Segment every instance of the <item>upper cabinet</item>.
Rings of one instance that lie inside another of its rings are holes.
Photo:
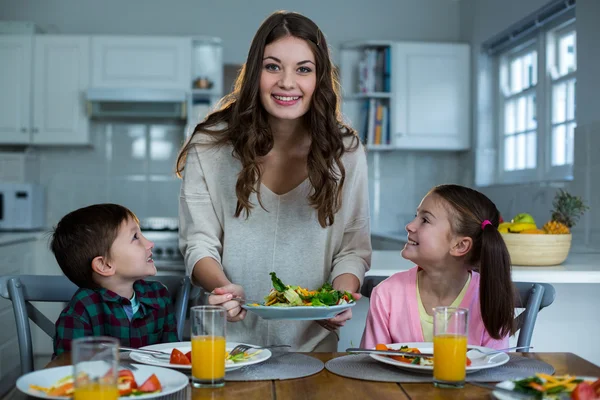
[[[92,74],[91,87],[100,88],[140,88],[163,89],[180,89],[189,91],[191,87],[191,68],[192,42],[190,37],[116,36],[92,36]]]
[[[90,57],[89,37],[83,36],[51,35],[2,35],[0,39],[0,57],[3,61],[0,66],[0,144],[50,144],[54,145],[89,144],[88,119],[85,112],[85,101],[83,95],[89,83]]]
[[[31,118],[31,99],[33,40],[33,35],[5,35],[0,37],[0,84],[0,143],[22,144],[30,142]]]
[[[370,150],[418,149],[427,150],[464,150],[470,148],[470,50],[467,44],[370,41],[344,44],[341,51],[341,77],[343,89],[343,110]]]

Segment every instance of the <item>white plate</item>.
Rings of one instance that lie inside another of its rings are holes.
[[[495,391],[491,394],[497,399],[502,400],[513,400],[517,399],[517,397],[505,392]],[[506,381],[502,381],[495,386],[506,389],[513,390],[515,385],[511,379]],[[576,379],[582,379],[588,381],[595,381],[599,378],[584,376],[577,376]],[[542,399],[554,399],[551,397],[545,397]]]
[[[467,352],[472,364],[466,367],[466,372],[469,373],[483,369],[492,368],[502,365],[509,361],[509,355],[505,353],[495,354],[493,358],[475,351],[473,352]],[[387,356],[370,354],[371,357],[378,361],[404,369],[416,372],[429,373],[433,373],[433,366],[414,365],[392,359]],[[399,343],[386,345],[391,349],[399,350],[401,346],[406,346],[419,349],[423,353],[433,353],[433,342],[411,342],[409,343]],[[492,351],[495,349],[479,346],[468,345],[468,348],[476,348],[485,351]]]
[[[169,359],[161,359],[154,357],[151,355],[132,351],[129,355],[130,358],[138,362],[152,365],[185,370],[191,370],[191,365],[171,364]],[[261,349],[257,355],[247,360],[234,363],[228,360],[226,363],[226,372],[235,370],[245,366],[251,365],[263,362],[272,356],[271,350],[265,349]],[[185,354],[191,350],[191,342],[187,341],[188,342],[179,342],[158,344],[142,347],[140,349],[161,351],[169,354],[176,348]],[[236,346],[243,343],[231,342],[226,342],[226,350],[230,351]]]
[[[267,306],[255,306],[248,304],[241,305],[243,308],[258,315],[260,317],[264,319],[297,320],[321,320],[330,319],[345,310],[354,306],[356,302],[341,305],[331,306],[297,306],[289,307]]]
[[[180,372],[166,368],[137,364],[132,364],[138,369],[132,372],[137,383],[141,385],[145,380],[155,373],[161,384],[162,390],[160,393],[152,393],[145,395],[119,397],[124,400],[150,399],[160,397],[180,391],[189,384],[189,378]],[[49,387],[56,383],[58,380],[73,374],[73,365],[64,366],[39,370],[31,372],[19,378],[16,383],[17,388],[22,392],[28,395],[45,399],[71,399],[71,397],[61,396],[50,396],[45,393],[31,389],[29,385],[35,385],[45,387]],[[108,365],[101,361],[102,364]]]

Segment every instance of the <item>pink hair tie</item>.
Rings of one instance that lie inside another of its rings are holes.
[[[487,219],[483,221],[481,225],[481,229],[484,230],[487,225],[492,225],[492,223],[488,220]]]

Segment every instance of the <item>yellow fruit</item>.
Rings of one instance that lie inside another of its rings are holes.
[[[537,226],[533,223],[513,223],[508,229],[509,232],[514,233],[519,233],[525,230],[537,229]]]
[[[528,229],[521,231],[520,234],[546,234],[546,231],[542,229]]]
[[[504,223],[500,223],[498,227],[498,231],[501,233],[508,233],[509,228],[512,226],[512,223],[508,222],[502,222]]]
[[[551,220],[544,225],[543,228],[547,233],[552,234],[568,234],[570,233],[570,229],[564,224],[560,222]]]

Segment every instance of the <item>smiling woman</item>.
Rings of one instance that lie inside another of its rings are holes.
[[[318,322],[265,320],[246,313],[234,298],[260,298],[271,289],[269,280],[261,278],[274,271],[285,281],[312,288],[319,287],[329,281],[336,290],[356,293],[370,265],[371,253],[366,161],[364,150],[354,130],[343,123],[340,113],[340,90],[337,72],[332,63],[325,37],[313,21],[297,13],[277,12],[269,16],[258,29],[232,93],[221,100],[221,107],[200,123],[180,153],[176,170],[183,178],[180,200],[180,247],[185,258],[186,268],[194,281],[212,293],[208,302],[223,305],[228,311],[229,321],[241,321],[228,327],[228,339],[256,344],[290,343],[294,350],[306,351],[321,350],[335,351],[337,335],[331,332],[343,325],[353,314],[349,309],[328,320]]]

